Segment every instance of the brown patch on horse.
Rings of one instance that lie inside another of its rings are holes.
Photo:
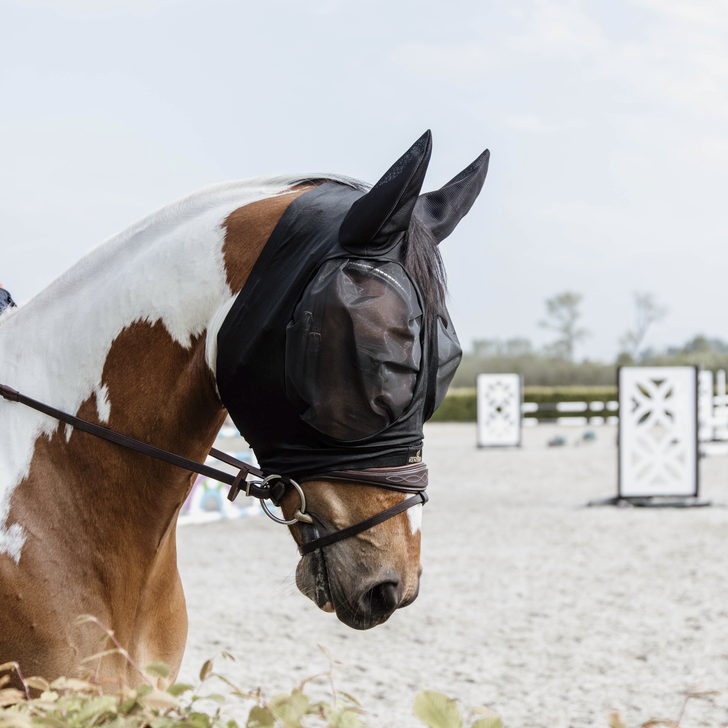
[[[297,185],[291,192],[251,203],[235,210],[227,218],[224,225],[226,231],[223,252],[228,286],[234,293],[241,290],[260,253],[281,217],[292,201],[307,191],[314,188],[313,184]]]
[[[8,524],[20,523],[27,535],[19,563],[0,555],[0,612],[4,626],[0,630],[0,654],[3,660],[18,660],[25,674],[42,674],[51,679],[60,674],[74,674],[81,659],[99,651],[99,630],[94,625],[72,626],[76,617],[83,613],[93,614],[115,632],[117,638],[143,666],[159,659],[178,669],[188,629],[184,598],[176,565],[175,523],[177,514],[195,479],[189,472],[74,429],[66,440],[66,427],[60,424],[50,437],[42,435],[36,442],[29,473],[13,493]],[[111,406],[108,424],[99,422],[94,394],[81,405],[77,416],[203,463],[226,414],[216,399],[204,354],[204,335],[196,337],[188,349],[174,341],[162,323],[137,322],[124,330],[112,343],[101,377]],[[123,659],[104,658],[104,673],[126,672]],[[141,679],[130,672],[131,681]]]

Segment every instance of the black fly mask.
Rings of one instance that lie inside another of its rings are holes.
[[[431,136],[427,131],[368,193],[329,180],[293,200],[276,226],[218,333],[217,381],[220,395],[234,422],[254,450],[263,470],[294,477],[337,471],[401,466],[421,462],[423,424],[441,403],[461,358],[461,349],[445,305],[423,291],[406,264],[407,245],[430,244],[417,238],[416,227],[437,243],[449,235],[477,198],[486,177],[489,155],[487,151],[443,188],[420,196],[431,151]]]

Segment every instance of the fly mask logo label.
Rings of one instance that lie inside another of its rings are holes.
[[[415,454],[408,456],[408,464],[417,464],[422,462],[422,450],[420,448]]]

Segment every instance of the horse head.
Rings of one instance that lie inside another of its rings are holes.
[[[218,390],[235,423],[254,448],[264,470],[303,482],[310,522],[297,520],[289,527],[303,554],[296,573],[298,588],[322,608],[356,629],[372,628],[415,599],[419,590],[422,500],[410,498],[407,510],[343,539],[316,547],[322,537],[367,521],[425,489],[427,472],[422,463],[423,423],[441,403],[462,354],[445,305],[444,275],[438,246],[469,210],[483,186],[490,156],[487,151],[440,190],[420,194],[432,149],[429,130],[368,190],[320,180],[293,200],[279,219],[218,333],[216,369]],[[294,520],[300,497],[289,487],[282,504],[287,519]]]

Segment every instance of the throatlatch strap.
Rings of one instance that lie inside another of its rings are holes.
[[[414,496],[367,519],[356,524],[303,544],[299,548],[300,555],[304,555],[323,547],[344,539],[348,538],[373,527],[401,513],[414,506],[427,503],[429,499],[425,491],[421,491]]]

